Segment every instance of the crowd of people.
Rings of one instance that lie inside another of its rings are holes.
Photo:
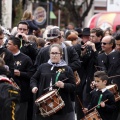
[[[23,15],[22,19],[15,28],[11,31],[11,35],[7,36],[7,40],[4,40],[5,32],[0,27],[0,60],[0,77],[4,77],[0,79],[0,88],[2,88],[2,84],[3,82],[9,86],[14,82],[17,86],[12,86],[18,89],[12,93],[20,93],[15,96],[19,95],[18,98],[10,99],[12,103],[8,104],[5,102],[8,98],[2,100],[3,98],[0,99],[0,106],[2,110],[0,113],[0,118],[4,118],[4,120],[75,120],[75,113],[78,120],[87,120],[87,118],[91,112],[95,112],[99,118],[96,119],[109,120],[120,120],[120,94],[119,96],[120,88],[120,61],[120,25],[116,26],[116,30],[114,33],[111,27],[104,30],[100,28],[76,28],[73,23],[69,23],[67,27],[63,31],[57,26],[49,25],[42,29],[35,23],[32,13],[26,10]],[[1,114],[7,110],[9,115]],[[14,111],[10,106],[14,103]],[[6,93],[0,89],[0,93],[1,92],[6,95]],[[91,117],[95,118],[94,113]],[[10,81],[12,77],[13,81]],[[14,115],[10,114],[14,112]]]

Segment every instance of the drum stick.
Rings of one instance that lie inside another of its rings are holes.
[[[51,87],[55,86],[55,84],[52,85],[44,89],[45,90],[49,89]],[[69,78],[65,78],[67,79],[62,80],[62,82],[67,80]]]
[[[10,79],[16,87],[17,89],[22,90],[20,88],[14,80],[15,79],[11,78]]]
[[[117,75],[108,77],[110,79],[111,78],[120,77],[120,75]]]
[[[82,108],[84,108],[84,106],[83,106],[81,101],[78,95],[77,96],[77,97]]]
[[[89,112],[99,106],[101,104],[99,104],[95,106],[86,112]],[[107,102],[109,100],[107,99],[104,101],[102,102]]]

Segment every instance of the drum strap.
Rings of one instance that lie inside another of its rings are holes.
[[[103,95],[101,93],[98,101],[98,105],[97,108],[100,108],[100,105],[102,98]]]
[[[58,77],[59,77],[61,72],[58,72],[56,76],[55,83],[58,81]],[[60,90],[60,89],[61,88],[57,89]]]
[[[55,84],[58,80],[58,76],[59,77],[61,72],[58,72],[55,79]]]

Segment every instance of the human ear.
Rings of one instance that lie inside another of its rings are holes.
[[[107,84],[107,80],[104,80],[104,84],[106,85]]]

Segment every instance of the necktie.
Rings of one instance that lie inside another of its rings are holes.
[[[100,94],[98,102],[98,104],[97,108],[100,108],[100,104],[102,99],[102,96],[104,95]]]

